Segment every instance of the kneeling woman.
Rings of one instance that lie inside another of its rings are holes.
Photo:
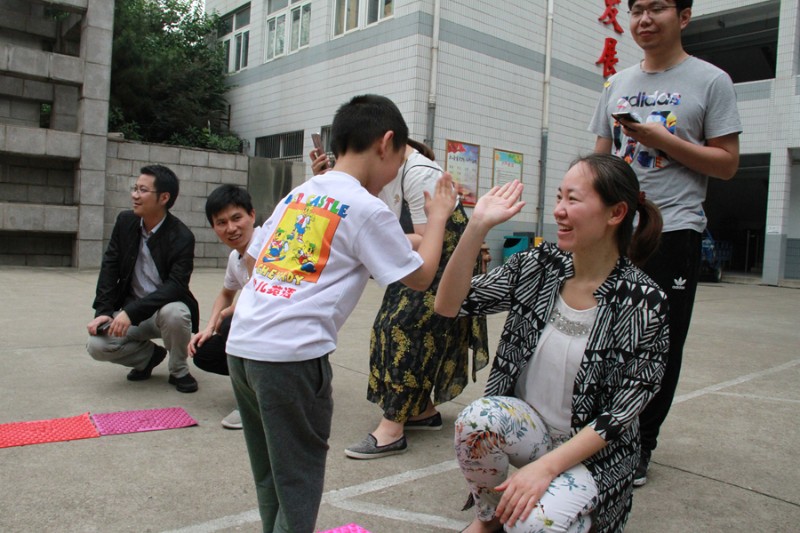
[[[634,264],[642,264],[656,247],[662,226],[659,210],[640,193],[637,177],[627,163],[609,154],[594,154],[575,161],[560,183],[554,214],[558,232],[557,245],[545,243],[532,250],[515,254],[503,265],[484,275],[472,277],[472,262],[489,230],[521,211],[522,184],[514,182],[493,189],[479,200],[467,227],[445,271],[436,296],[435,311],[446,316],[508,313],[484,397],[463,410],[456,423],[455,442],[457,457],[477,508],[477,516],[465,532],[503,531],[526,532],[553,531],[588,532],[592,526],[597,533],[621,531],[630,512],[633,474],[639,458],[639,414],[660,386],[668,348],[667,302],[664,292]],[[640,216],[635,234],[633,224],[636,213]],[[509,476],[509,464],[519,468]]]

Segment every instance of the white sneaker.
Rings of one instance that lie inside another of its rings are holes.
[[[242,422],[239,410],[237,408],[224,418],[221,423],[224,428],[231,429],[242,429]]]

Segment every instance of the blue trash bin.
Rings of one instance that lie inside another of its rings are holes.
[[[503,247],[503,263],[505,263],[510,256],[519,252],[528,250],[530,241],[528,236],[516,235],[511,236],[505,236],[504,239],[505,239]]]

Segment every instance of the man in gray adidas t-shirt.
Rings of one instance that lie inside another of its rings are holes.
[[[597,137],[595,151],[615,154],[629,162],[639,177],[642,190],[661,210],[664,221],[662,241],[658,250],[643,268],[667,293],[670,307],[670,349],[667,367],[659,392],[640,416],[642,443],[642,458],[634,480],[634,486],[644,485],[651,454],[656,446],[659,429],[668,413],[679,378],[683,347],[689,327],[700,267],[701,237],[706,221],[702,203],[705,199],[708,176],[728,180],[738,170],[740,121],[732,82],[725,72],[710,64],[688,55],[681,46],[681,32],[690,22],[692,0],[628,0],[631,34],[644,53],[644,60],[612,77],[606,83],[589,128]],[[616,120],[611,114],[623,114]]]

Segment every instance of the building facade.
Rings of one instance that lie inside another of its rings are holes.
[[[108,104],[114,2],[90,0],[59,0],[36,2],[25,0],[0,0],[0,257],[3,263],[51,266],[97,266],[102,255]]]
[[[230,249],[221,244],[206,220],[204,206],[208,194],[222,182],[249,187],[259,216],[270,211],[303,172],[302,165],[184,147],[126,141],[118,134],[107,134],[114,10],[114,0],[0,0],[0,265],[98,268],[118,213],[131,207],[130,188],[142,166],[159,163],[171,167],[181,179],[180,195],[172,210],[196,234],[195,266],[225,267]]]
[[[231,129],[247,140],[250,155],[301,160],[312,148],[310,133],[320,131],[325,139],[335,109],[354,95],[370,92],[386,95],[397,103],[407,120],[413,137],[432,145],[441,164],[462,174],[464,185],[480,194],[495,184],[519,175],[525,184],[526,207],[516,219],[493,232],[489,242],[496,260],[501,257],[504,237],[519,232],[554,238],[552,215],[556,188],[572,159],[593,149],[594,138],[586,129],[608,69],[628,67],[641,58],[628,30],[627,2],[520,0],[478,2],[449,0],[206,0],[206,9],[224,16],[221,37],[228,55],[230,78]],[[685,39],[690,52],[726,68],[735,81],[743,123],[741,172],[731,182],[711,181],[707,203],[710,230],[725,251],[725,269],[753,274],[769,285],[800,277],[800,130],[799,23],[796,0],[698,0]]]

